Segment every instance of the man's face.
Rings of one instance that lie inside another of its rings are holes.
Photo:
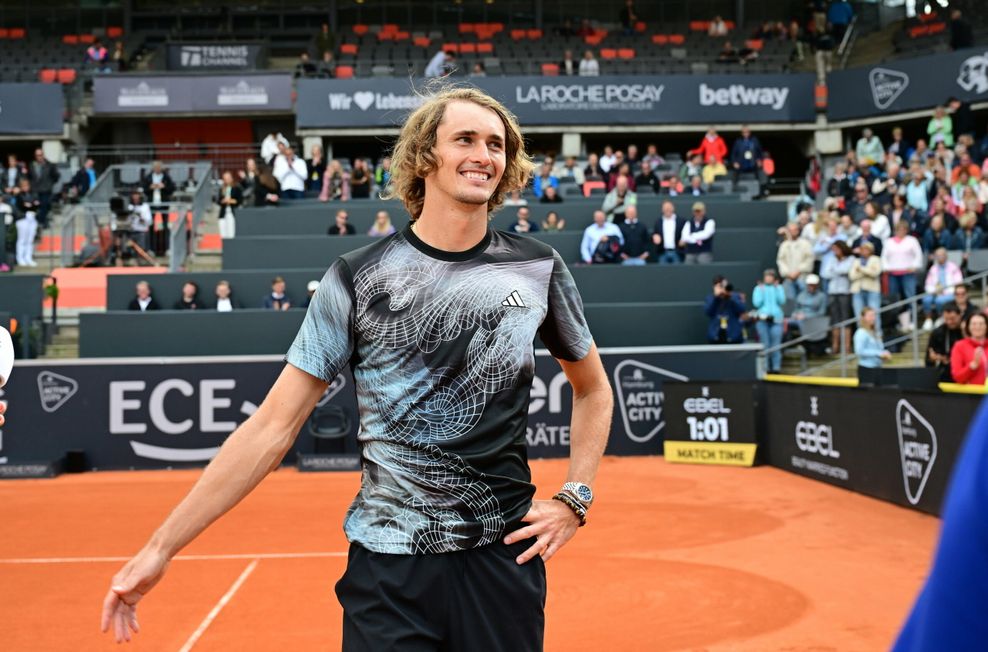
[[[233,175],[229,172],[224,172],[222,176],[223,183],[228,186],[233,184]]]
[[[674,214],[674,205],[670,202],[667,201],[662,204],[662,214],[668,218]]]
[[[8,163],[8,167],[15,167],[17,162],[16,156],[12,155],[9,155],[7,159]]]
[[[966,306],[968,301],[968,297],[967,290],[964,288],[957,287],[959,288],[955,288],[954,297],[956,302],[961,306]]]
[[[223,299],[228,298],[230,294],[230,289],[228,285],[224,284],[218,284],[216,288],[216,297]]]
[[[615,186],[619,193],[619,194],[623,194],[627,191],[628,185],[627,178],[623,176],[617,178]]]
[[[348,214],[342,210],[341,212],[337,213],[336,217],[336,221],[338,225],[342,227],[342,226],[346,224],[348,219]]]
[[[860,224],[861,228],[862,236],[866,236],[870,235],[871,228],[871,224],[872,224],[870,220],[865,220]]]
[[[189,283],[185,283],[182,290],[183,294],[186,298],[190,298],[194,296],[196,292],[195,286]]]
[[[812,294],[816,293],[819,288],[819,285],[815,284],[808,284],[807,287],[807,291],[811,294]]]
[[[425,179],[426,195],[439,195],[443,202],[452,202],[471,206],[486,205],[497,188],[503,175],[506,163],[505,144],[505,126],[494,111],[466,101],[453,101],[446,106],[443,118],[437,130],[434,152],[439,160],[439,166]]]
[[[286,283],[283,281],[279,281],[272,284],[272,289],[273,293],[278,294],[284,294],[286,287]]]
[[[702,220],[704,216],[705,212],[703,209],[698,208],[693,210],[693,215],[694,219],[698,222]]]
[[[943,265],[947,260],[947,254],[946,250],[941,248],[936,250],[935,254],[935,260],[937,264]]]
[[[795,223],[789,223],[788,227],[788,231],[791,238],[795,240],[799,237],[801,230],[799,224],[794,222]]]
[[[750,137],[751,136],[751,132],[750,128],[745,127],[741,129],[741,133],[742,137],[746,139]]]
[[[594,223],[598,226],[602,226],[606,220],[606,216],[604,212],[599,210],[594,212],[593,217]]]
[[[945,325],[951,330],[955,330],[959,328],[961,323],[961,316],[959,312],[949,311],[944,311],[943,316]]]
[[[39,162],[43,161],[44,159],[44,154],[42,150],[40,149],[36,149],[34,153],[35,160]]]
[[[148,285],[144,283],[139,283],[136,287],[136,292],[137,296],[141,299],[147,299],[150,295],[150,289]]]
[[[641,171],[642,175],[647,176],[649,175],[651,171],[649,162],[642,162],[641,167]]]
[[[634,206],[628,206],[625,211],[625,215],[626,219],[632,221],[637,219],[637,208]]]
[[[517,215],[519,221],[528,221],[530,213],[528,208],[523,207],[518,210]]]
[[[700,187],[702,182],[702,179],[698,176],[694,176],[691,180],[691,185],[694,187]]]

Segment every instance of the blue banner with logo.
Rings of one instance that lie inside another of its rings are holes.
[[[468,83],[486,91],[504,103],[519,119],[523,125],[717,123],[814,122],[814,76],[807,74],[752,74],[748,75],[639,75],[584,77],[490,77],[470,79]],[[392,78],[368,78],[341,80],[298,80],[297,124],[302,129],[398,126],[410,110],[422,103],[428,87],[406,79]]]
[[[248,74],[170,76],[166,75],[115,75],[97,76],[94,80],[94,113],[98,115],[199,114],[225,114],[279,112],[290,112],[292,107],[292,79],[290,74]]]

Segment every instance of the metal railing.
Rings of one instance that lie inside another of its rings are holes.
[[[849,349],[847,339],[847,330],[857,324],[858,318],[854,317],[834,324],[830,324],[827,328],[807,333],[803,333],[798,337],[776,346],[764,349],[758,355],[760,367],[764,368],[768,356],[778,351],[785,355],[785,350],[813,341],[819,341],[822,334],[825,338],[835,329],[840,329],[840,349],[838,358],[813,367],[802,369],[798,375],[812,375],[826,369],[839,365],[841,369],[841,377],[847,377],[850,361],[857,356]],[[936,296],[936,293],[923,292],[881,307],[876,312],[876,322],[881,329],[882,316],[892,311],[896,316],[909,309],[913,326],[911,331],[889,340],[883,340],[883,346],[895,346],[910,341],[912,353],[912,366],[919,366],[924,363],[919,348],[920,331],[919,306],[926,296]],[[960,284],[969,286],[980,281],[983,297],[988,287],[988,270],[963,278]]]
[[[857,30],[858,17],[855,13],[837,49],[836,54],[839,64],[840,69],[846,68],[847,61],[852,50],[858,35]]]
[[[218,176],[223,170],[235,171],[245,169],[247,158],[258,158],[261,144],[255,143],[175,143],[168,145],[160,144],[97,146],[82,146],[69,152],[69,158],[77,157],[80,162],[88,157],[94,159],[96,169],[104,170],[116,165],[134,165],[139,173],[147,173],[150,169],[150,161],[161,160],[166,168],[169,168],[176,183],[181,183],[187,179],[189,162],[210,163]]]

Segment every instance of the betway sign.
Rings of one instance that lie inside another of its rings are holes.
[[[608,76],[592,78],[490,77],[455,82],[476,85],[505,103],[518,117],[522,125],[613,124],[683,124],[785,122],[814,122],[815,116],[812,75],[779,75],[643,76]],[[401,124],[408,112],[423,102],[423,89],[408,80],[372,78],[345,80],[299,80],[297,106],[298,126],[302,128],[334,128],[396,126]]]

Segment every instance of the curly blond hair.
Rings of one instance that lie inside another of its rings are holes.
[[[524,187],[534,171],[534,164],[525,150],[523,137],[515,116],[500,102],[476,88],[441,86],[426,99],[406,120],[391,155],[392,160],[390,181],[381,196],[386,199],[398,199],[403,203],[413,222],[419,218],[423,208],[425,196],[425,179],[442,164],[435,152],[437,131],[449,103],[456,101],[471,102],[495,112],[505,126],[505,169],[501,180],[488,202],[488,214],[492,213],[502,206],[506,193]]]

